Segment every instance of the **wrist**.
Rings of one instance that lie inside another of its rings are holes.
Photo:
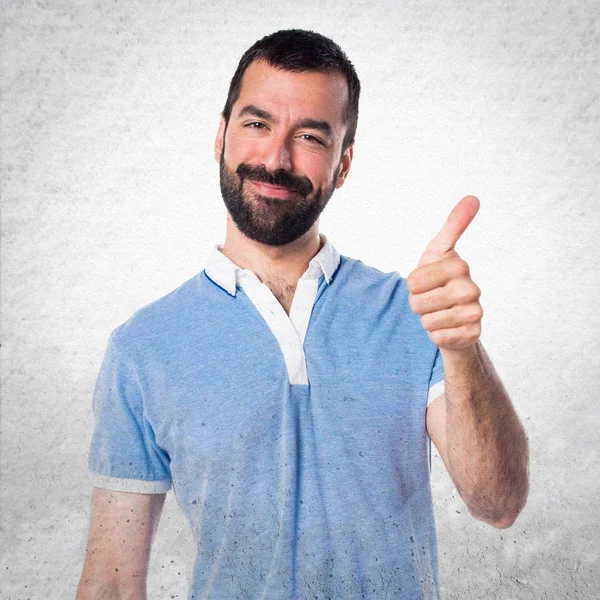
[[[439,348],[442,358],[445,372],[447,367],[451,370],[469,368],[480,361],[481,349],[479,340],[468,347],[458,349],[441,347]]]
[[[470,347],[461,349],[452,349],[440,348],[443,364],[445,385],[447,393],[446,397],[469,397],[476,391],[485,385],[485,375],[482,358],[480,341],[478,341]]]

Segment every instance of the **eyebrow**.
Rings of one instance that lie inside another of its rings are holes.
[[[240,112],[238,116],[241,117],[246,115],[250,115],[259,118],[272,121],[275,121],[275,119],[269,112],[258,107],[252,104],[243,107]]]
[[[330,138],[333,136],[333,130],[331,125],[326,121],[322,121],[309,118],[305,118],[297,122],[296,127],[312,129],[319,131],[326,136]],[[256,105],[251,104],[243,107],[238,115],[240,118],[246,115],[249,115],[276,123],[277,119],[267,111],[256,106]]]

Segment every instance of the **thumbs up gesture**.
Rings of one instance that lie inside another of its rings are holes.
[[[456,243],[478,212],[480,204],[476,196],[466,196],[455,206],[441,230],[430,242],[421,257],[417,268],[411,272],[407,279],[407,285],[409,293],[409,305],[412,311],[420,316],[421,323],[433,343],[441,349],[463,350],[476,344],[481,334],[481,322],[483,311],[479,301],[481,292],[478,286],[471,280],[469,266],[454,249]]]

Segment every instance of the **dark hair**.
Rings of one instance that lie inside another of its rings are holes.
[[[313,31],[292,29],[278,31],[263,38],[253,44],[243,55],[230,84],[227,100],[222,113],[227,124],[231,115],[231,111],[240,94],[243,74],[250,64],[255,61],[264,60],[270,65],[291,72],[315,71],[328,73],[338,72],[345,76],[348,86],[348,101],[344,111],[343,117],[348,126],[342,145],[342,154],[354,141],[357,126],[360,89],[360,83],[353,65],[340,47],[330,39]]]

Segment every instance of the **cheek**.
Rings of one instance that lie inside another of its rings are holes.
[[[225,159],[229,165],[235,165],[236,167],[243,162],[251,164],[256,157],[257,144],[248,143],[248,140],[246,140],[232,131],[228,131],[225,137],[224,152]]]
[[[331,180],[335,173],[333,168],[330,164],[324,157],[313,154],[303,156],[295,162],[296,172],[307,176],[312,182],[315,189],[325,187],[329,185]]]

